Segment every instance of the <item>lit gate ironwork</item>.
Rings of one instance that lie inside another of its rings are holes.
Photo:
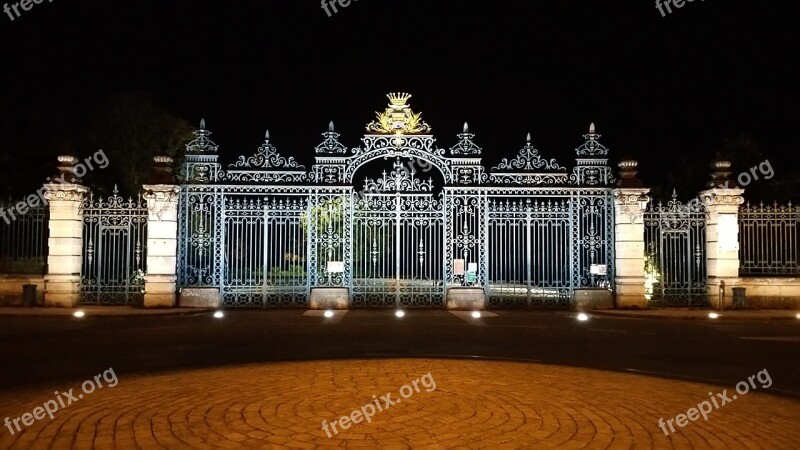
[[[565,308],[570,306],[574,290],[587,287],[614,287],[613,202],[610,186],[614,181],[607,163],[608,149],[598,142],[600,137],[592,125],[583,145],[576,149],[579,165],[570,173],[554,159],[546,160],[532,144],[530,134],[525,145],[513,160],[504,159],[485,177],[486,185],[477,189],[471,188],[451,188],[447,190],[448,211],[451,211],[447,240],[451,242],[448,257],[476,263],[479,269],[478,284],[484,286],[491,307]],[[591,265],[604,265],[608,269],[605,276],[591,275]],[[462,148],[471,145],[472,135],[466,130],[460,135]]]
[[[645,238],[646,251],[645,258],[646,296],[651,303],[669,306],[704,306],[708,304],[708,284],[706,266],[706,235],[707,209],[697,198],[685,204],[681,203],[673,192],[672,199],[666,204],[650,205],[644,214]]]
[[[91,196],[83,204],[83,258],[81,278],[82,303],[87,305],[138,304],[143,303],[145,288],[147,228],[148,216],[147,203],[141,197],[125,199],[120,196],[115,185],[113,194],[105,200]]]
[[[576,152],[577,164],[571,172],[554,161],[542,159],[529,140],[514,160],[505,160],[487,172],[482,163],[481,152],[466,124],[455,145],[448,150],[437,147],[429,127],[407,104],[410,94],[391,94],[389,107],[370,124],[359,148],[347,148],[331,123],[322,143],[315,147],[315,163],[310,170],[276,151],[267,132],[265,143],[249,158],[242,157],[225,170],[218,161],[218,146],[210,140],[204,121],[186,150],[179,220],[179,286],[219,288],[225,306],[306,307],[313,288],[347,288],[354,307],[444,307],[448,289],[469,284],[484,288],[492,306],[567,307],[576,288],[603,286],[613,288],[613,177],[607,163],[608,149],[601,145],[593,126]],[[607,265],[608,275],[596,278],[590,271],[592,264]],[[473,281],[455,266],[476,268]],[[419,174],[431,172],[427,181]]]
[[[353,259],[353,279],[352,302],[355,307],[415,307],[419,306],[444,307],[443,259],[444,219],[442,198],[431,192],[433,185],[431,179],[426,183],[415,178],[413,173],[402,164],[398,158],[394,163],[394,170],[390,177],[377,180],[366,179],[363,192],[355,194],[352,221],[354,250]]]

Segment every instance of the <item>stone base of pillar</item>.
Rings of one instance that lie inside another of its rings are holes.
[[[447,290],[446,303],[447,310],[459,310],[466,311],[485,310],[487,305],[486,293],[482,287],[455,287]]]
[[[350,297],[348,288],[334,287],[328,288],[312,288],[309,303],[308,309],[313,310],[345,310],[350,309]]]
[[[145,285],[144,308],[171,308],[177,305],[176,277],[167,275],[145,275]]]
[[[629,296],[617,294],[615,297],[615,308],[620,309],[647,309],[647,300],[642,296]]]
[[[579,288],[574,291],[572,302],[572,309],[576,311],[586,311],[597,310],[614,309],[615,305],[613,293],[609,290],[605,288]]]
[[[616,278],[615,308],[628,308],[645,309],[648,307],[644,289],[645,279],[641,277],[634,278]]]
[[[80,275],[45,275],[45,289],[44,302],[46,307],[63,307],[70,308],[77,307],[81,301]]]

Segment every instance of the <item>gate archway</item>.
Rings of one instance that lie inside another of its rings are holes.
[[[445,214],[441,188],[436,192],[433,179],[424,180],[417,177],[416,158],[402,162],[399,157],[394,160],[392,171],[378,179],[366,178],[363,189],[354,193],[351,224],[353,241],[352,264],[353,269],[352,290],[352,305],[358,307],[444,307],[444,240]]]

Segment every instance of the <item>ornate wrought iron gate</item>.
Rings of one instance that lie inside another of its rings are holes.
[[[84,203],[83,220],[84,224],[83,239],[84,246],[81,278],[82,304],[139,304],[143,302],[145,285],[147,226],[148,219],[146,202],[140,198],[126,200],[119,196],[116,187],[113,193],[107,200],[100,198],[96,200],[92,196]]]
[[[397,160],[395,166],[396,178],[389,183],[378,184],[368,179],[363,196],[356,195],[352,220],[354,249],[353,262],[354,268],[352,297],[354,306],[396,306],[400,307],[429,306],[444,306],[443,260],[444,226],[443,201],[431,192],[413,192],[424,185],[413,183],[413,179]],[[372,190],[377,193],[365,193]]]
[[[307,297],[307,239],[304,219],[308,209],[308,199],[304,197],[264,197],[233,195],[225,195],[223,213],[223,260],[225,269],[221,280],[222,294],[226,304],[233,306],[303,306]]]
[[[242,157],[225,170],[218,161],[217,148],[203,122],[195,140],[187,148],[180,212],[179,286],[219,288],[226,306],[305,306],[314,287],[347,288],[353,307],[444,307],[448,289],[470,283],[485,288],[493,306],[567,307],[576,287],[613,286],[613,218],[611,190],[614,180],[607,162],[608,149],[601,145],[593,126],[576,152],[578,164],[570,173],[553,159],[544,160],[529,139],[514,160],[503,160],[487,174],[480,156],[482,151],[465,125],[456,145],[447,150],[437,147],[429,127],[407,104],[410,94],[391,94],[389,107],[369,125],[360,147],[350,149],[341,143],[332,123],[315,150],[315,163],[310,170],[276,151],[267,132],[265,143],[249,158]],[[606,277],[594,277],[589,270],[593,264],[608,266]],[[467,280],[460,268],[476,265],[475,281]],[[357,173],[367,173],[362,189],[356,193]],[[375,169],[390,163],[392,167],[377,177]],[[431,172],[429,180],[423,180],[419,172]]]
[[[706,247],[706,231],[707,209],[698,199],[685,204],[679,202],[673,192],[673,198],[666,204],[650,205],[644,216],[646,253],[645,257],[646,295],[652,303],[670,306],[702,306],[708,303],[706,261],[705,253]]]

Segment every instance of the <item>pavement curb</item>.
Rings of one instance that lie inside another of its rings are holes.
[[[708,313],[716,312],[721,315],[716,320],[797,320],[793,312],[787,310],[785,314],[764,314],[742,315],[738,312],[734,311],[718,311],[710,310],[699,312],[695,314],[673,313],[666,312],[662,314],[656,313],[648,313],[643,311],[629,312],[616,312],[598,310],[586,312],[593,315],[608,317],[649,319],[670,320],[709,320]]]
[[[194,310],[166,311],[163,312],[154,310],[153,312],[125,312],[115,313],[103,312],[99,313],[88,310],[84,310],[86,314],[85,318],[129,318],[152,317],[173,317],[205,314],[215,311],[215,309],[192,309]],[[73,313],[82,308],[68,309],[56,309],[52,312],[31,313],[21,312],[12,312],[4,311],[0,307],[0,318],[10,317],[31,318],[73,318]]]

